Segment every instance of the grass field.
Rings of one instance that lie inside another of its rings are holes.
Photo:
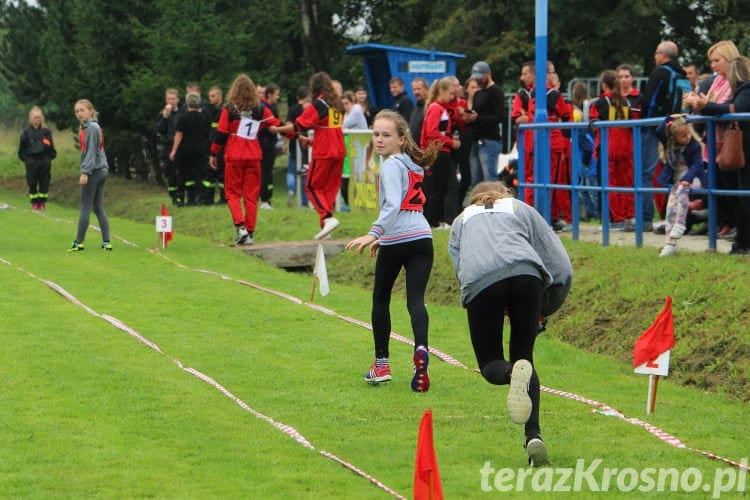
[[[53,201],[44,215],[31,212],[9,160],[4,162],[0,200],[11,207],[0,211],[3,315],[0,324],[0,497],[120,497],[387,498],[389,493],[327,456],[328,452],[407,498],[411,493],[418,424],[424,409],[433,409],[436,450],[446,498],[495,496],[508,485],[499,471],[525,468],[522,429],[508,421],[504,401],[507,388],[488,385],[475,371],[464,311],[456,304],[455,286],[443,252],[437,256],[429,300],[431,346],[450,354],[468,369],[431,358],[431,392],[420,395],[410,392],[411,346],[394,340],[391,344],[394,381],[384,386],[368,387],[361,377],[373,359],[370,331],[341,317],[369,322],[371,259],[348,253],[329,262],[332,293],[315,301],[338,315],[326,314],[309,306],[310,273],[286,273],[227,246],[233,232],[225,206],[174,211],[177,237],[166,251],[152,251],[156,241],[153,220],[165,195],[154,187],[112,179],[108,199],[116,250],[98,251],[98,234],[90,229],[85,253],[65,253],[75,233],[75,176],[65,166],[56,171]],[[617,471],[674,467],[684,480],[675,493],[693,490],[707,496],[724,485],[724,499],[741,495],[738,469],[699,454],[698,449],[739,461],[748,456],[747,397],[727,388],[743,386],[747,355],[709,358],[718,367],[733,363],[737,379],[708,391],[689,386],[692,372],[661,381],[656,414],[645,418],[646,377],[634,375],[625,357],[637,336],[654,318],[668,292],[675,297],[675,323],[679,333],[672,369],[684,373],[688,351],[704,348],[684,332],[687,325],[699,324],[700,335],[715,335],[723,349],[747,345],[747,284],[696,278],[677,281],[671,275],[698,262],[708,276],[741,276],[747,269],[722,255],[683,256],[671,267],[655,267],[641,251],[567,242],[578,275],[569,303],[537,343],[536,362],[543,385],[604,403],[630,417],[645,420],[679,439],[689,449],[670,446],[638,425],[595,411],[589,405],[546,392],[542,396],[541,425],[555,467],[587,467],[601,459],[593,484],[615,497],[664,494]],[[316,230],[314,213],[281,208],[260,214],[258,241],[306,238]],[[355,236],[367,230],[370,214],[342,214],[341,237]],[[393,296],[393,331],[410,338],[409,320],[402,296]],[[159,347],[160,353],[105,319],[111,316]],[[194,376],[194,369],[213,379],[243,404]],[[300,299],[294,301],[242,284],[251,283]],[[528,496],[534,489],[529,478],[514,496]],[[585,479],[577,496],[590,496],[595,488]],[[67,291],[89,310],[55,292],[53,285]],[[617,469],[605,489],[602,469]],[[444,248],[446,234],[438,233],[435,248]],[[575,347],[589,335],[588,350]],[[618,294],[607,306],[607,293]]]

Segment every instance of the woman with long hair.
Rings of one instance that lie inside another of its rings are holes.
[[[226,106],[222,109],[213,141],[210,147],[210,157],[209,164],[212,169],[217,169],[217,156],[223,149],[225,168],[225,197],[237,233],[235,243],[239,245],[252,244],[257,221],[258,199],[261,187],[261,166],[262,152],[258,138],[261,128],[267,128],[272,133],[284,133],[292,130],[292,125],[280,126],[280,120],[274,116],[269,108],[261,105],[258,93],[254,83],[250,77],[241,73],[235,79],[228,93]]]
[[[345,110],[342,102],[335,90],[330,76],[324,72],[318,72],[311,77],[309,86],[311,90],[312,102],[295,121],[296,130],[300,133],[299,137],[301,144],[312,146],[311,158],[305,189],[308,198],[319,217],[320,230],[313,239],[321,239],[331,234],[341,223],[334,217],[335,202],[341,185],[343,166],[343,162],[346,152],[342,127]],[[311,141],[303,134],[311,129],[314,135]]]

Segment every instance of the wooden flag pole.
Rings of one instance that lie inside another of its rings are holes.
[[[654,412],[657,392],[660,375],[649,375],[648,397],[646,411],[647,415],[650,415]]]
[[[311,293],[311,297],[310,302],[313,303],[314,303],[315,292],[317,275],[313,272],[312,288]]]

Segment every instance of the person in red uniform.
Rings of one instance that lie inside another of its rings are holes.
[[[522,65],[521,80],[523,86],[514,96],[512,107],[511,116],[515,124],[533,123],[536,105],[535,84],[535,63],[527,62]],[[569,141],[562,133],[561,129],[551,129],[550,134],[550,182],[558,184],[571,184],[570,177],[570,166],[567,153],[569,148]],[[570,121],[572,113],[572,107],[570,103],[566,102],[561,93],[552,87],[547,87],[545,94],[548,122]],[[560,225],[555,228],[560,229],[567,223],[571,222],[571,205],[569,192],[561,190],[552,190],[552,220]],[[533,147],[533,131],[527,130],[524,134],[524,158],[525,182],[534,183]],[[530,205],[534,205],[533,189],[525,188],[525,202]]]
[[[336,198],[339,191],[342,177],[344,159],[346,152],[342,127],[344,115],[344,108],[340,98],[335,91],[330,76],[324,72],[318,72],[311,77],[309,86],[314,97],[311,105],[305,107],[302,113],[295,121],[295,127],[300,134],[299,138],[302,145],[308,144],[312,146],[311,159],[305,189],[308,198],[319,216],[321,229],[313,239],[323,239],[340,225],[339,221],[333,216]],[[311,141],[303,133],[312,129],[314,134]]]
[[[228,94],[227,104],[221,111],[215,136],[210,148],[210,168],[217,169],[217,155],[224,149],[225,175],[225,196],[237,233],[236,244],[241,245],[252,244],[257,218],[257,202],[261,185],[261,163],[262,153],[258,139],[258,134],[261,128],[268,128],[271,133],[286,133],[292,129],[291,125],[280,127],[280,122],[267,107],[261,105],[254,83],[246,74],[240,74],[233,82]]]
[[[424,208],[424,215],[432,227],[442,229],[449,229],[455,217],[458,213],[458,183],[456,175],[456,167],[452,152],[459,149],[461,145],[457,125],[451,118],[452,114],[449,103],[455,99],[455,85],[453,77],[445,77],[432,83],[425,105],[425,116],[421,133],[420,148],[426,149],[434,142],[439,142],[442,146],[432,167],[427,173],[425,180],[427,199]]]
[[[634,184],[632,128],[627,127],[608,128],[607,168],[610,187],[626,187],[631,188]],[[601,76],[601,83],[602,93],[594,102],[590,108],[590,118],[610,121],[634,119],[632,104],[634,101],[627,94],[623,94],[624,87],[618,79],[618,72],[611,70],[605,70]],[[626,220],[631,219],[635,214],[634,197],[632,193],[610,192],[608,196],[609,200],[610,229],[623,229]],[[598,132],[596,142],[596,150],[601,156],[601,131]]]

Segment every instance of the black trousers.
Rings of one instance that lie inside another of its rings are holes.
[[[26,171],[26,177],[30,198],[32,203],[42,202],[46,202],[51,178],[51,161],[47,158],[38,159],[33,157],[28,159],[25,163]]]
[[[483,376],[488,382],[498,385],[508,384],[513,363],[520,359],[526,359],[533,365],[533,349],[538,330],[538,324],[541,312],[542,282],[540,278],[528,275],[512,277],[495,283],[485,289],[466,305],[471,339],[478,365]],[[525,433],[528,439],[539,435],[539,381],[535,367],[529,386],[529,393],[532,403],[532,413],[525,427]],[[503,345],[503,327],[506,310],[510,321],[509,356],[506,360]]]
[[[425,290],[432,268],[434,252],[431,237],[394,245],[380,246],[377,256],[373,292],[372,323],[376,358],[389,358],[389,343],[391,330],[390,303],[393,286],[402,266],[405,270],[407,305],[416,346],[428,347],[428,315],[424,300]]]
[[[438,227],[442,221],[451,225],[458,212],[458,183],[456,175],[456,167],[451,153],[445,152],[440,152],[431,169],[426,173],[424,182],[427,198],[424,208],[424,215],[432,227]]]
[[[273,169],[276,157],[276,153],[275,150],[269,150],[264,152],[263,150],[261,164],[261,189],[260,196],[261,202],[270,202],[273,194]]]

